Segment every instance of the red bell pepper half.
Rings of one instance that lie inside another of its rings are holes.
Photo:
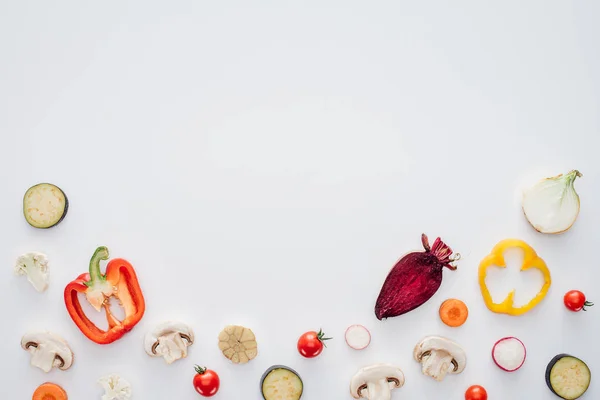
[[[100,261],[109,259],[109,253],[107,247],[98,247],[92,257],[89,266],[89,272],[81,275],[67,285],[64,292],[64,299],[69,315],[84,335],[97,344],[109,344],[119,339],[133,328],[141,319],[145,311],[145,301],[134,270],[132,266],[128,261],[119,258],[109,261],[106,268],[106,272],[103,276],[100,267]],[[87,301],[99,312],[104,308],[108,323],[108,330],[99,329],[85,314],[78,299],[79,292],[85,294]],[[110,297],[116,297],[125,311],[125,318],[120,322],[110,311]]]

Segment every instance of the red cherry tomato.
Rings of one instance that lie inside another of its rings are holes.
[[[482,386],[476,385],[472,385],[474,386],[469,387],[465,393],[465,400],[487,400],[488,396],[486,391]]]
[[[572,311],[577,312],[581,310],[586,311],[585,307],[593,306],[593,303],[586,301],[586,297],[581,291],[575,290],[571,290],[566,293],[564,297],[564,303],[567,308]]]
[[[319,332],[311,331],[304,333],[299,339],[297,345],[298,350],[301,355],[307,358],[312,358],[318,356],[322,352],[324,345],[324,340],[330,340],[331,338],[324,337],[324,334],[321,329]]]
[[[195,369],[197,373],[193,379],[193,384],[196,391],[201,395],[206,397],[210,397],[216,394],[219,389],[220,385],[220,379],[216,372],[196,365]]]

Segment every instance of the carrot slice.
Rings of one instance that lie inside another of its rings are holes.
[[[69,400],[66,391],[60,386],[53,383],[47,382],[40,385],[35,391],[32,396],[32,400]]]
[[[460,326],[465,323],[468,317],[468,309],[466,305],[463,301],[456,299],[448,299],[442,303],[439,310],[439,314],[442,321],[447,325],[451,327],[456,327]]]

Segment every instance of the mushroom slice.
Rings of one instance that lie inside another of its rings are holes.
[[[391,390],[402,387],[405,382],[404,375],[400,368],[390,364],[376,364],[360,369],[352,378],[350,386],[350,392],[353,398],[357,399],[364,398],[370,400],[391,400]]]
[[[428,336],[415,346],[414,353],[414,359],[422,364],[422,373],[433,378],[438,381],[442,381],[447,374],[458,374],[462,372],[466,365],[466,355],[463,349],[456,343],[446,338],[435,336]]]
[[[56,367],[62,370],[66,370],[71,367],[73,360],[73,353],[66,341],[61,337],[55,334],[48,332],[33,332],[23,336],[21,340],[21,345],[23,349],[28,351],[31,355],[31,365],[39,368],[45,372],[50,372],[52,368]]]
[[[192,328],[182,322],[168,321],[158,325],[152,330],[146,334],[144,342],[144,348],[147,354],[153,357],[163,357],[168,365],[176,361],[187,356],[187,348],[193,344],[194,340],[194,334]]]

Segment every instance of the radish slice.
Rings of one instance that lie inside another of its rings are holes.
[[[503,370],[509,372],[513,372],[519,369],[524,364],[526,357],[526,349],[524,344],[518,339],[514,337],[505,337],[496,342],[492,350],[492,356],[496,365]]]
[[[370,333],[366,327],[357,324],[352,326],[348,327],[345,333],[345,339],[348,346],[356,350],[361,350],[365,348],[370,344],[371,338]]]

